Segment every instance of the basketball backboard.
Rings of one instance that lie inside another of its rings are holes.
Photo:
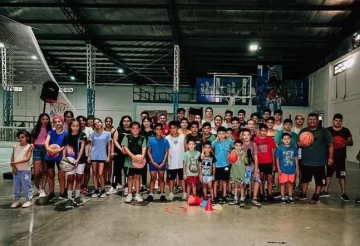
[[[252,77],[249,75],[228,75],[214,74],[214,81],[212,91],[212,96],[219,99],[229,99],[230,96],[234,96],[236,100],[245,99],[251,98]]]

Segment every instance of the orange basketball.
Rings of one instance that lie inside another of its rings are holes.
[[[235,164],[238,160],[238,155],[235,153],[229,153],[227,157],[227,161],[228,160],[230,164]]]
[[[333,140],[334,148],[337,149],[342,148],[346,145],[344,143],[345,139],[343,137],[339,136],[335,136],[334,138],[333,136]]]
[[[49,147],[50,149],[55,150],[59,150],[61,147],[59,145],[55,144],[51,144]],[[49,156],[54,158],[58,156],[59,156],[60,152],[57,154],[53,155],[50,153],[48,153]]]
[[[314,135],[310,132],[304,132],[300,134],[299,139],[300,143],[305,146],[309,146],[313,143],[314,139]]]

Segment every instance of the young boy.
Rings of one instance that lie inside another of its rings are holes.
[[[178,125],[176,121],[170,121],[169,124],[170,134],[165,138],[168,140],[170,148],[169,149],[168,159],[167,172],[167,178],[169,181],[169,190],[170,192],[168,198],[169,201],[172,201],[174,197],[174,187],[176,178],[178,177],[181,183],[182,189],[184,191],[183,195],[183,199],[186,200],[187,198],[186,190],[186,186],[185,182],[183,178],[183,169],[184,147],[184,142],[185,136],[178,133]]]
[[[245,182],[245,170],[246,170],[245,166],[248,162],[247,157],[247,155],[243,148],[243,142],[240,140],[236,140],[234,144],[235,149],[230,152],[237,154],[238,158],[237,162],[231,165],[230,178],[231,182],[234,186],[234,200],[231,204],[230,202],[229,205],[235,205],[239,203],[238,194],[238,190],[240,187],[240,207],[246,206],[245,205],[245,194],[246,186],[244,180]]]
[[[217,135],[212,134],[211,131],[211,124],[209,122],[205,122],[202,126],[202,135],[203,139],[202,140],[204,144],[206,141],[210,141],[211,142],[215,140],[216,136]]]
[[[254,183],[253,188],[253,198],[252,202],[254,206],[262,206],[260,202],[258,202],[257,197],[261,181],[260,178],[258,167],[258,150],[257,145],[253,142],[251,140],[252,135],[249,129],[244,129],[242,133],[242,137],[243,145],[244,148],[247,152],[247,154],[249,162],[249,166],[246,167],[246,172],[251,172],[252,174],[253,179]],[[250,178],[250,177],[245,179],[245,184],[249,184]]]
[[[215,202],[226,203],[227,182],[229,181],[230,174],[230,170],[229,163],[227,159],[227,156],[233,145],[233,141],[226,138],[226,129],[223,127],[219,127],[217,130],[217,141],[212,141],[212,147],[215,152],[215,157],[217,161],[216,164],[215,178],[214,187],[214,194],[217,194],[217,190],[219,183],[222,188],[222,198],[218,197],[215,198]]]
[[[196,147],[195,147],[197,151],[201,152],[202,150],[202,136],[199,132],[199,123],[194,121],[190,123],[190,126],[191,134],[188,134],[185,138],[185,150],[188,150],[188,148],[187,146],[190,139],[192,139],[195,141]]]
[[[200,172],[199,174],[200,180],[202,183],[204,199],[208,198],[207,197],[207,190],[209,190],[211,195],[211,199],[213,202],[214,198],[214,193],[212,184],[215,179],[216,166],[215,168],[216,159],[212,152],[211,143],[212,142],[208,141],[204,143],[202,155],[199,158],[199,168]]]
[[[260,136],[255,138],[254,142],[256,143],[258,150],[258,154],[259,170],[261,178],[260,191],[262,199],[264,195],[264,189],[263,185],[267,180],[268,193],[267,200],[272,202],[273,177],[273,173],[275,170],[275,160],[274,155],[276,146],[273,138],[268,136],[267,137],[268,127],[264,124],[260,124],[259,128],[260,132]]]
[[[265,122],[268,128],[267,136],[274,138],[277,132],[278,131],[274,129],[274,125],[275,121],[274,117],[270,117],[265,121],[267,122]]]
[[[296,146],[297,146],[297,142],[298,138],[296,133],[291,131],[292,127],[292,123],[293,123],[291,119],[285,119],[283,123],[283,129],[278,131],[275,136],[275,141],[278,147],[279,146],[282,144],[282,137],[283,133],[288,133],[291,137],[291,145]]]
[[[138,202],[144,202],[140,194],[140,177],[142,173],[142,169],[134,167],[133,162],[137,162],[141,163],[144,159],[146,154],[146,138],[140,135],[140,123],[136,122],[132,122],[130,126],[131,127],[130,134],[124,136],[122,141],[121,146],[123,146],[124,150],[127,154],[125,158],[125,165],[128,169],[128,186],[129,194],[126,196],[125,201],[126,203],[130,203],[133,197],[131,192],[133,185],[133,181],[135,184],[135,188],[136,192],[135,199]],[[140,155],[140,157],[136,157],[136,155]]]
[[[155,137],[151,137],[147,145],[148,149],[147,153],[150,160],[149,167],[150,174],[151,178],[150,185],[150,192],[148,197],[146,200],[150,202],[154,200],[154,195],[155,181],[158,179],[160,186],[160,202],[167,202],[164,193],[165,185],[164,178],[164,174],[166,169],[166,165],[168,157],[169,149],[170,148],[168,140],[163,137],[162,132],[162,124],[156,123],[154,128],[155,130]]]
[[[291,135],[288,133],[283,133],[282,138],[282,145],[277,148],[276,155],[276,160],[279,178],[281,198],[281,200],[283,203],[287,202],[294,203],[294,198],[292,197],[293,187],[296,175],[299,169],[298,164],[298,157],[297,159],[298,154],[297,147],[291,144]],[[285,199],[285,189],[286,183],[288,190],[288,200]]]
[[[233,140],[233,129],[231,128],[227,128],[226,131],[226,138],[230,140]]]
[[[196,195],[196,190],[199,179],[199,169],[198,160],[200,156],[200,152],[195,149],[196,145],[194,139],[190,138],[188,142],[188,151],[185,152],[183,162],[183,176],[185,181],[186,179],[187,183],[187,195],[188,197],[191,193],[192,190],[193,195]]]
[[[274,118],[275,120],[274,125],[274,129],[279,131],[283,129],[282,119],[283,111],[280,109],[275,109],[274,112]]]
[[[237,117],[233,117],[231,120],[232,124],[232,131],[233,129],[232,134],[234,140],[235,140],[239,139],[242,129],[241,127],[240,129],[240,123],[238,118]]]
[[[223,121],[222,126],[226,128],[230,128],[232,127],[231,120],[233,116],[233,112],[228,110],[225,112],[224,123]]]

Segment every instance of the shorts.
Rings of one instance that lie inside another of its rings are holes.
[[[272,163],[260,164],[259,162],[259,171],[260,173],[264,173],[266,175],[271,175],[273,174],[272,167],[273,169],[273,165]]]
[[[279,183],[281,184],[286,183],[288,182],[293,183],[295,182],[296,174],[289,174],[281,173],[279,174],[278,175],[279,179]]]
[[[183,180],[183,169],[181,168],[179,169],[168,169],[167,172],[167,179],[170,180],[175,180],[178,175],[179,179],[179,180]]]
[[[331,166],[327,165],[326,174],[327,177],[332,177],[335,172],[336,172],[336,178],[341,179],[347,178],[346,177],[346,159],[344,158],[334,158],[334,164]]]
[[[139,168],[128,168],[127,173],[128,176],[142,175],[142,167],[141,169]]]
[[[229,166],[225,167],[222,167],[218,168],[217,166],[215,173],[215,181],[228,181],[230,177],[230,170]]]
[[[322,186],[326,185],[326,167],[324,166],[311,166],[301,165],[301,183],[308,183],[312,181],[312,177],[314,176],[316,186]]]
[[[40,161],[45,160],[46,150],[44,145],[35,145],[34,149],[33,150],[33,161]]]
[[[240,184],[244,184],[244,180],[234,178],[230,178],[231,184],[240,185]]]
[[[73,170],[67,173],[69,175],[77,174],[82,175],[84,172],[85,167],[85,163],[80,163],[82,164],[78,164],[77,168],[76,168]]]
[[[186,182],[187,180],[187,184],[190,184],[197,185],[199,181],[199,177],[197,176],[188,176]]]
[[[213,176],[204,176],[202,177],[203,183],[205,183],[206,184],[212,182],[213,180]]]
[[[254,172],[254,165],[250,165],[252,166],[246,166],[245,169],[245,178],[243,184],[249,185]],[[253,177],[253,181],[257,183],[261,183],[261,181],[260,177]]]
[[[47,167],[47,169],[55,169],[55,165],[57,166],[58,170],[62,170],[61,169],[59,165],[61,161],[45,160]]]
[[[105,164],[106,160],[91,160],[91,163],[96,162],[98,164]]]
[[[152,163],[148,163],[150,173],[151,172],[157,172],[158,171],[165,172],[166,168],[166,165],[163,165],[165,166],[161,169],[156,168]]]

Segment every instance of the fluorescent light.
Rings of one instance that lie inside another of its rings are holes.
[[[118,73],[124,73],[124,70],[121,68],[119,68],[118,71]]]
[[[250,44],[249,46],[249,50],[252,51],[257,51],[259,48],[260,47],[256,44]]]
[[[31,56],[32,61],[33,60],[37,60],[38,59],[37,56],[33,55],[34,56]]]
[[[74,76],[70,76],[70,80],[75,80],[75,77]]]
[[[334,65],[333,69],[334,67],[334,75],[336,75],[352,68],[354,64],[355,60],[354,61],[354,57],[351,57],[347,59],[342,61],[335,65]]]
[[[0,41],[0,48],[4,48],[5,47],[4,43],[1,43]]]
[[[23,87],[21,86],[13,86],[15,87],[8,88],[8,91],[18,92],[22,92],[23,91]]]

